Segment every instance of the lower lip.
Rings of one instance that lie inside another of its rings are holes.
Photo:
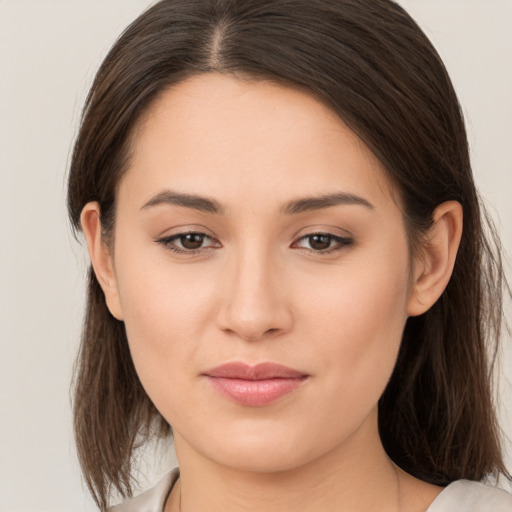
[[[305,381],[307,377],[293,378],[275,378],[260,380],[247,380],[208,376],[208,380],[214,388],[223,395],[242,405],[255,407],[269,404],[297,389]]]

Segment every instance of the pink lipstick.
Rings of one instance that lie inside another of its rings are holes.
[[[231,400],[242,405],[257,407],[267,405],[301,386],[308,376],[302,372],[274,363],[262,363],[252,366],[239,362],[231,362],[212,369],[204,373],[213,388]]]

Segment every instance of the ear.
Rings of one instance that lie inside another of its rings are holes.
[[[94,272],[99,283],[104,293],[108,309],[115,318],[119,320],[123,319],[116,278],[113,260],[113,255],[111,249],[105,241],[102,236],[100,217],[100,207],[98,202],[89,202],[83,207],[80,218],[81,226],[87,241],[89,255]]]
[[[463,212],[461,204],[456,201],[448,201],[438,206],[433,215],[433,221],[419,255],[414,260],[413,281],[409,297],[407,311],[409,316],[417,316],[427,311],[439,298],[449,282],[453,269],[462,234],[463,222]]]

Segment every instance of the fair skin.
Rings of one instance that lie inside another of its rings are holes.
[[[438,206],[428,240],[420,255],[410,256],[398,194],[393,190],[379,161],[326,105],[305,92],[267,82],[242,80],[216,74],[196,76],[162,93],[139,122],[133,135],[130,165],[119,185],[113,246],[101,240],[98,203],[89,203],[83,210],[81,220],[92,262],[111,313],[125,324],[132,357],[143,386],[162,415],[172,425],[181,477],[166,504],[166,512],[180,509],[184,512],[222,511],[369,512],[424,511],[442,490],[408,475],[393,465],[382,447],[377,428],[377,403],[393,371],[406,318],[425,312],[441,294],[450,278],[462,229],[462,209],[455,201]],[[307,377],[300,387],[269,404],[255,407],[232,402],[211,386],[204,373],[211,368],[233,360],[247,363],[274,362],[302,371]],[[177,203],[175,193],[200,196],[214,202]],[[329,203],[300,203],[291,208],[289,202],[337,194]],[[200,233],[191,241],[177,235],[189,232]]]

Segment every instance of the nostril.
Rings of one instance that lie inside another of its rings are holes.
[[[249,334],[243,334],[239,331],[234,334],[236,334],[240,337],[246,341],[248,341],[253,342],[261,339],[266,337],[275,335],[279,333],[281,329],[277,328],[270,328],[263,332],[256,334],[247,335]]]

